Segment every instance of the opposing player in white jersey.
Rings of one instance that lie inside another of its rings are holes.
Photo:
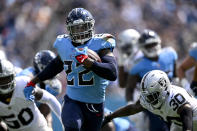
[[[137,44],[138,40],[140,36],[140,34],[137,30],[133,29],[127,29],[120,32],[120,33],[117,38],[118,38],[118,42],[117,46],[118,52],[118,58],[119,76],[119,81],[120,87],[122,87],[124,88],[126,83],[125,80],[126,79],[131,68],[137,60],[138,59],[143,56],[143,53],[138,49]]]
[[[141,93],[140,99],[134,104],[131,104],[124,107],[120,109],[105,117],[104,123],[102,124],[105,124],[115,118],[118,117],[126,116],[135,114],[144,110],[148,110],[153,113],[160,116],[164,121],[170,124],[171,124],[171,126],[170,130],[173,131],[192,131],[193,127],[193,131],[197,131],[197,99],[187,93],[185,89],[171,84],[168,77],[165,72],[158,70],[152,70],[144,75],[140,85]]]
[[[125,88],[128,82],[127,79],[129,75],[129,71],[130,71],[132,67],[143,55],[142,51],[138,49],[137,43],[139,38],[140,38],[140,34],[137,30],[133,29],[127,29],[120,32],[120,33],[117,38],[118,38],[118,42],[117,46],[118,52],[118,64],[119,78],[118,76],[119,83],[119,87],[124,88]],[[139,131],[143,131],[144,129],[142,125],[143,124],[144,126],[144,115],[143,113],[139,113],[135,115],[134,115],[128,118],[133,122],[134,122],[136,127]],[[137,98],[132,101],[126,101],[129,103],[134,103],[139,98],[139,94],[140,94],[139,90],[136,88],[134,92],[134,98]]]
[[[15,73],[14,66],[9,61],[5,60],[1,60],[0,63],[0,118],[6,125],[9,131],[48,131],[49,129],[47,125],[46,119],[44,117],[40,112],[36,105],[33,101],[26,100],[23,90],[27,83],[29,82],[30,78],[26,76],[23,76],[15,77]],[[55,97],[46,91],[39,88],[35,88],[34,93],[35,100],[36,100],[40,102],[48,104],[52,110],[56,113],[56,114],[60,119],[61,113],[61,106],[60,104]]]

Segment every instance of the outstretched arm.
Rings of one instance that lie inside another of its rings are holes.
[[[39,88],[35,88],[35,92],[34,96],[35,94],[35,99],[40,102],[42,103],[46,103],[48,106],[49,104],[49,106],[59,119],[60,121],[61,119],[61,105],[58,100],[57,100],[55,96],[54,96],[48,92],[44,90]]]
[[[194,66],[195,66],[196,63],[194,58],[190,56],[187,56],[178,68],[178,70],[177,74],[179,78],[180,79],[186,78],[185,77],[185,73],[186,71]]]
[[[45,69],[41,72],[35,77],[30,81],[35,84],[41,81],[42,81],[53,78],[55,76],[63,70],[63,63],[60,58],[58,55],[57,57],[50,62]]]
[[[51,61],[43,71],[42,71],[29,82],[27,84],[24,90],[24,94],[26,98],[27,99],[33,101],[34,99],[34,95],[32,95],[35,85],[40,82],[45,80],[50,79],[57,75],[57,74],[63,70],[63,63],[58,55],[56,58]]]
[[[141,105],[139,100],[134,104],[130,104],[121,108],[106,116],[103,123],[103,126],[109,122],[113,119],[119,117],[123,117],[131,115],[133,115],[142,111],[145,110]]]

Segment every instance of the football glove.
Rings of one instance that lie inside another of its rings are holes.
[[[77,62],[81,63],[85,62],[83,61],[88,58],[88,56],[87,51],[88,47],[83,47],[85,48],[82,48],[78,49],[80,48],[75,48],[75,58],[77,61]]]
[[[35,99],[34,93],[35,83],[34,83],[30,81],[29,84],[28,82],[23,91],[26,99],[32,101],[36,100]]]

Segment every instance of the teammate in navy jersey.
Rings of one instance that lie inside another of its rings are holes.
[[[129,73],[129,76],[126,88],[126,97],[127,101],[133,101],[134,99],[133,94],[134,96],[134,89],[136,89],[137,85],[141,80],[144,74],[152,70],[161,70],[167,73],[169,78],[171,79],[176,76],[176,65],[177,55],[176,51],[172,48],[171,47],[161,48],[161,40],[158,34],[155,32],[151,30],[147,29],[145,29],[142,33],[138,41],[138,44],[140,49],[143,53],[144,56],[140,58],[140,59],[131,69]],[[160,130],[160,131],[164,130],[168,130],[167,127],[163,121],[162,121],[157,117],[149,112],[147,112],[149,117],[149,130],[152,131],[156,131]]]
[[[31,100],[32,96],[32,92],[36,83],[49,79],[64,69],[67,74],[67,83],[66,94],[64,98],[64,104],[62,110],[62,120],[64,127],[66,131],[76,130],[77,131],[81,130],[92,131],[99,131],[101,127],[102,120],[103,120],[105,93],[105,89],[108,85],[110,81],[116,80],[117,76],[117,66],[115,58],[113,54],[113,50],[115,46],[115,40],[113,36],[109,34],[94,34],[94,24],[95,22],[90,12],[85,9],[81,8],[74,8],[68,15],[66,22],[67,31],[69,32],[69,36],[65,34],[58,36],[54,44],[54,48],[57,50],[58,56],[40,73],[29,82],[24,90],[26,93],[26,98]],[[98,62],[88,57],[87,50],[88,48],[98,53],[102,61],[103,62]]]
[[[190,85],[190,87],[192,90],[195,96],[197,96],[197,42],[193,42],[190,47],[189,52],[189,53],[186,57],[182,62],[178,68],[178,76],[181,82],[182,86],[187,85],[188,85],[189,81],[186,78],[186,71],[192,68],[194,68],[194,72],[192,81]]]

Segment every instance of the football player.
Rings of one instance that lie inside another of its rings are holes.
[[[44,117],[38,109],[34,101],[30,101],[26,99],[24,94],[23,92],[24,88],[28,82],[29,82],[30,78],[26,76],[21,76],[15,77],[15,73],[14,66],[9,61],[5,60],[0,60],[0,118],[6,125],[9,131],[49,131],[49,126],[48,128],[46,120]],[[36,87],[33,94],[34,100],[47,104],[51,109],[55,112],[59,119],[61,119],[61,106],[60,104],[55,97],[46,91]]]
[[[127,79],[128,73],[132,66],[139,58],[143,56],[142,52],[138,49],[137,44],[138,40],[140,36],[139,32],[137,30],[133,29],[127,29],[121,32],[120,33],[117,38],[118,38],[118,42],[117,46],[118,52],[118,59],[119,75],[119,81],[120,87],[125,87],[126,82],[124,81]]]
[[[160,116],[164,121],[168,123],[172,123],[170,131],[193,131],[191,130],[196,131],[197,129],[197,99],[195,99],[192,95],[188,94],[186,90],[180,87],[171,84],[169,79],[166,73],[160,70],[153,70],[145,74],[141,82],[140,89],[141,93],[140,98],[135,104],[131,104],[121,108],[112,113],[105,117],[104,124],[103,122],[104,125],[108,122],[117,117],[121,117],[135,114],[142,111],[147,110],[148,110],[153,113]]]
[[[73,130],[87,130],[98,131],[100,130],[104,112],[103,109],[105,97],[105,89],[108,85],[110,81],[115,81],[117,77],[117,71],[116,62],[115,58],[113,54],[113,50],[115,46],[115,40],[113,36],[109,34],[94,34],[94,24],[95,22],[93,17],[89,11],[83,8],[73,8],[69,13],[66,20],[66,25],[69,35],[64,34],[58,36],[54,44],[54,48],[58,51],[58,56],[41,72],[29,82],[24,90],[29,90],[29,93],[25,94],[27,98],[30,98],[32,94],[32,91],[36,83],[49,79],[53,77],[64,69],[67,74],[67,83],[66,94],[64,98],[64,104],[62,110],[62,120],[64,127],[66,131]],[[101,58],[102,62],[98,62],[89,57],[88,58],[87,49],[90,49],[96,52]]]
[[[178,72],[177,73],[182,85],[185,87],[183,88],[187,88],[187,85],[190,85],[190,88],[191,88],[195,96],[197,96],[197,42],[193,42],[191,45],[191,47],[190,47],[188,56],[185,58],[178,68]],[[190,83],[192,84],[189,84],[189,82],[186,78],[186,71],[194,67],[195,69],[192,82]],[[188,88],[187,90],[189,90]]]
[[[149,71],[156,69],[162,70],[167,73],[170,79],[172,79],[177,76],[176,75],[176,65],[177,55],[176,51],[172,48],[171,47],[161,48],[161,40],[158,34],[154,31],[149,29],[145,29],[141,34],[138,43],[140,49],[143,53],[144,56],[132,67],[129,73],[129,76],[128,81],[126,87],[126,97],[127,101],[132,101],[137,98],[134,98],[134,89],[138,89],[136,85],[140,82],[144,74],[148,72]],[[145,112],[149,117],[149,125],[150,131],[156,131],[160,130],[160,131],[164,130],[164,131],[168,130],[168,128],[164,122],[162,121],[156,116],[150,112]]]
[[[52,51],[48,50],[42,50],[38,52],[37,52],[35,56],[34,57],[33,62],[33,66],[28,67],[16,75],[19,76],[27,76],[31,78],[32,78],[44,69],[56,56]],[[41,82],[37,84],[40,88],[47,90],[47,91],[55,96],[57,96],[61,93],[62,89],[62,86],[60,81],[55,77],[52,78],[52,79]],[[48,126],[52,129],[52,117],[51,115],[49,106],[45,104],[39,103],[37,103],[37,105],[39,108],[39,109],[46,119],[47,121]]]
[[[141,50],[139,50],[138,45],[138,40],[140,36],[140,34],[137,30],[133,29],[127,29],[120,32],[120,33],[117,38],[118,38],[118,42],[117,46],[118,52],[118,64],[119,78],[118,76],[119,83],[119,87],[124,88],[126,87],[127,82],[126,82],[130,71],[133,65],[142,58],[143,54]],[[139,113],[135,115],[134,115],[128,118],[133,122],[135,122],[135,124],[136,128],[140,131],[144,131],[145,125],[143,113]],[[140,92],[137,90],[135,90],[134,95],[134,99],[133,101],[129,100],[128,103],[133,103],[138,99]]]

